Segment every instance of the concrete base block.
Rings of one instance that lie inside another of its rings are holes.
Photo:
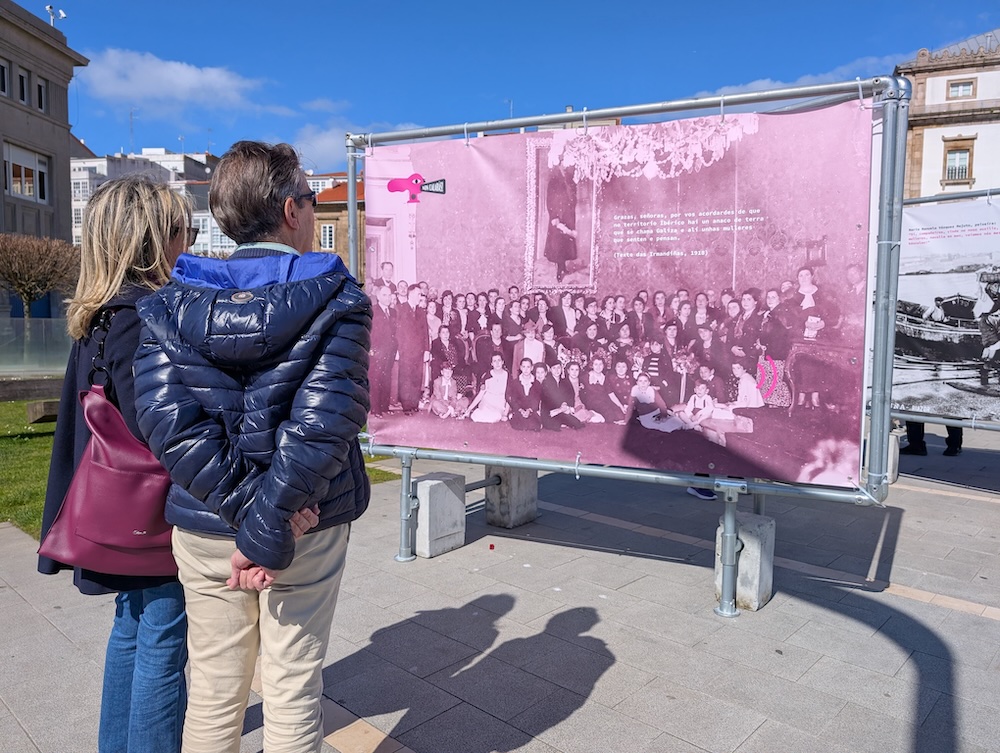
[[[741,511],[736,511],[737,529],[742,548],[738,555],[736,605],[739,609],[757,611],[768,602],[773,594],[773,578],[775,531],[775,520],[769,517]],[[715,591],[716,599],[721,597],[722,576],[721,551],[722,521],[721,517],[716,537]]]
[[[538,475],[536,470],[522,469],[485,465],[485,478],[497,475],[501,478],[501,483],[497,486],[486,487],[486,519],[488,524],[509,529],[537,519]]]
[[[416,512],[416,525],[414,551],[417,556],[430,558],[463,546],[465,542],[466,525],[465,510],[465,476],[441,472],[433,472],[418,478],[416,482],[418,505]]]

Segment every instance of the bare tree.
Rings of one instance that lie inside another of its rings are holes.
[[[15,234],[0,233],[0,287],[10,289],[23,303],[25,320],[30,318],[30,304],[51,292],[70,294],[74,291],[79,274],[80,258],[78,250],[70,244],[62,240]]]

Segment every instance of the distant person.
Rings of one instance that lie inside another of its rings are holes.
[[[556,281],[561,282],[566,273],[567,262],[577,259],[576,198],[576,186],[568,169],[557,167],[552,170],[546,189],[546,207],[549,219],[543,253],[545,258],[556,265]]]
[[[944,299],[941,297],[935,297],[933,305],[926,308],[923,314],[923,319],[929,321],[941,323],[946,322],[947,316],[943,308]]]
[[[388,288],[391,293],[396,293],[395,286],[392,280],[394,273],[394,266],[392,262],[384,261],[380,266],[381,276],[373,281],[374,293],[380,288],[384,287]]]
[[[372,337],[370,375],[371,416],[379,418],[388,413],[390,403],[391,383],[391,375],[397,353],[397,311],[392,306],[393,292],[389,285],[375,287],[376,304],[373,308]]]
[[[922,422],[916,422],[906,421],[907,445],[898,451],[902,455],[926,456],[928,453],[924,437],[926,425]],[[942,454],[949,457],[956,456],[962,453],[963,433],[963,427],[947,426],[946,448]]]
[[[865,278],[864,272],[860,266],[856,264],[851,264],[846,268],[847,288],[848,298],[853,297],[863,298],[866,294],[867,282]]]
[[[424,364],[430,360],[429,328],[426,310],[420,306],[421,290],[418,284],[413,284],[408,287],[406,303],[397,307],[398,393],[404,415],[411,415],[417,412],[422,395]]]

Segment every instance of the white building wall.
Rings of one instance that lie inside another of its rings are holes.
[[[142,156],[118,154],[102,157],[73,159],[71,174],[72,198],[72,241],[79,246],[82,236],[82,214],[87,202],[95,189],[108,180],[128,174],[142,172],[169,183],[172,189],[184,194],[192,194],[185,180],[174,180],[178,172],[186,169],[196,175],[202,172],[209,176],[204,161],[188,155],[172,154],[161,148],[144,148]],[[207,209],[196,209],[192,216],[192,226],[198,228],[199,236],[191,251],[200,255],[220,257],[228,257],[237,246],[233,240],[224,235]]]
[[[921,185],[921,196],[930,196],[936,194],[1000,188],[1000,123],[982,123],[934,128],[928,128],[924,133]],[[944,167],[945,143],[942,139],[946,137],[953,138],[959,136],[968,138],[975,136],[972,166],[973,184],[954,185],[942,187],[941,183]]]
[[[946,75],[929,77],[926,83],[926,105],[934,105],[953,104],[963,101],[973,101],[951,99],[947,96],[950,82],[972,80],[976,81],[975,94],[975,100],[983,100],[1000,99],[1000,71],[983,71],[977,72],[972,71],[968,72],[952,72]]]

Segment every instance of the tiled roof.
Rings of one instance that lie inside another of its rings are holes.
[[[987,51],[995,51],[1000,45],[1000,29],[996,29],[975,35],[965,40],[942,48],[933,52],[934,56],[947,52],[953,55],[961,54],[961,50],[966,50],[970,53],[976,53],[981,48]]]
[[[989,53],[997,53],[1000,49],[1000,28],[974,35],[966,39],[930,52],[930,58],[937,58],[945,56],[952,57],[959,56],[963,54],[976,54],[981,49]],[[908,68],[916,64],[916,59],[900,64],[899,68]]]
[[[345,182],[323,190],[317,196],[317,203],[346,203],[348,198],[347,195],[348,184]],[[357,198],[359,202],[364,201],[364,184],[359,181],[357,191]]]

